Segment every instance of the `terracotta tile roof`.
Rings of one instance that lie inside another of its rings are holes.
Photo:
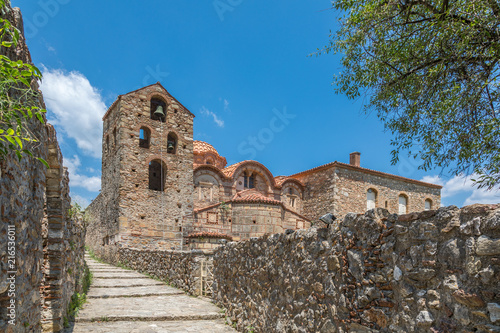
[[[286,207],[281,201],[270,198],[267,197],[255,189],[250,189],[238,192],[230,201],[224,203],[260,203],[277,205],[281,206],[284,210],[289,212],[293,214],[306,221],[310,221],[308,218]],[[199,208],[194,210],[194,213],[199,213],[203,211],[218,207],[223,203],[221,202],[219,203],[210,205],[205,207]]]
[[[277,186],[281,186],[284,182],[286,180],[290,178],[286,176],[277,176],[274,178]]]
[[[226,177],[230,178],[232,177],[234,172],[239,166],[248,161],[242,161],[235,164],[229,166],[223,169],[222,171],[226,176]]]
[[[298,182],[303,188],[304,186],[304,184],[298,179],[286,176],[278,176],[274,178],[275,182],[277,187],[281,187],[287,180],[293,180],[294,182]]]
[[[336,161],[329,163],[307,170],[294,174],[288,177],[297,179],[301,176],[316,172],[322,170],[332,167],[341,167],[362,172],[370,174],[377,176],[389,178],[393,179],[407,182],[429,187],[440,189],[442,188],[442,186],[430,183],[428,183],[408,178],[392,174],[382,172],[365,168],[360,167]]]
[[[233,239],[232,236],[216,232],[212,232],[204,231],[206,232],[201,232],[189,234],[187,237],[188,238],[211,238],[226,239],[230,241],[234,240]]]
[[[243,202],[262,203],[278,205],[280,205],[283,203],[281,201],[266,197],[266,196],[257,190],[255,189],[250,189],[242,191],[241,191],[236,194],[235,195],[232,199],[231,202]]]
[[[216,154],[218,156],[220,156],[218,152],[213,146],[206,142],[202,141],[195,140],[193,143],[193,150],[196,155],[196,153],[201,154],[206,153],[208,152]]]
[[[218,207],[219,206],[223,203],[221,202],[214,204],[200,208],[194,209],[194,211],[192,212],[197,213],[202,212],[202,211]]]

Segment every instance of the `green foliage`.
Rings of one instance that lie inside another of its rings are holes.
[[[14,61],[4,55],[0,55],[0,160],[4,158],[9,152],[14,152],[20,160],[23,154],[33,157],[32,148],[39,141],[29,129],[28,124],[34,116],[39,122],[44,123],[43,113],[46,111],[40,107],[41,103],[41,93],[36,88],[36,82],[42,78],[41,73],[38,68],[31,64],[25,63],[21,60]],[[0,18],[0,40],[2,51],[6,52],[6,49],[12,49],[10,53],[14,55],[20,39],[20,35],[19,30],[6,19]],[[0,9],[3,17],[7,9],[5,0],[0,0]],[[41,158],[36,158],[48,167],[47,162]]]
[[[408,151],[408,155],[422,160],[421,169],[428,170],[434,167],[447,168],[454,174],[479,174],[476,183],[481,187],[491,188],[500,185],[500,89],[499,85],[500,65],[500,6],[497,1],[487,0],[387,0],[333,0],[333,8],[342,12],[339,22],[339,30],[331,34],[330,44],[317,54],[332,52],[342,54],[342,71],[334,77],[335,92],[344,94],[353,99],[361,97],[366,98],[365,112],[375,111],[378,117],[395,136],[393,141],[392,164],[398,163],[400,151]]]
[[[71,206],[68,210],[68,217],[71,219],[80,219],[85,223],[83,224],[87,225],[89,220],[89,216],[88,212],[81,207],[81,205],[76,202],[71,202]]]
[[[82,294],[76,292],[72,295],[70,303],[68,308],[68,312],[66,317],[64,317],[64,327],[69,327],[69,320],[73,320],[77,316],[78,312],[86,302],[86,296],[92,282],[93,276],[92,272],[89,269],[86,264],[82,277],[78,283],[82,286]]]

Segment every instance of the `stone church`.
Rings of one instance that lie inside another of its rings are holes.
[[[393,213],[405,214],[410,212],[435,209],[440,206],[440,186],[360,167],[360,152],[351,153],[349,163],[334,162],[288,176],[275,176],[262,164],[256,161],[244,161],[228,166],[225,158],[209,143],[193,140],[193,114],[170,94],[159,82],[118,97],[103,117],[102,182],[101,192],[88,208],[93,224],[88,233],[92,243],[111,244],[140,248],[213,248],[223,239],[236,241],[269,234],[310,227],[319,216],[331,212],[340,217],[350,212],[362,213],[368,209],[382,207]]]

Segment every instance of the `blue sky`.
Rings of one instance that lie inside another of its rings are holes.
[[[340,71],[340,57],[331,54],[318,57],[308,55],[327,44],[329,31],[336,29],[337,13],[329,9],[331,2],[323,0],[295,1],[230,0],[190,1],[114,1],[41,0],[37,1],[12,1],[13,6],[21,7],[25,23],[25,32],[34,63],[44,71],[42,89],[47,105],[49,121],[56,127],[67,166],[70,172],[72,197],[86,206],[100,191],[102,116],[117,96],[158,81],[195,115],[194,137],[212,144],[231,164],[246,159],[255,159],[266,165],[274,175],[288,175],[333,161],[348,162],[350,152],[361,151],[361,166],[416,179],[430,181],[444,185],[442,204],[460,206],[476,202],[500,202],[500,193],[485,192],[472,188],[470,179],[440,175],[441,170],[423,172],[417,169],[418,163],[404,156],[398,165],[390,165],[391,133],[385,133],[382,125],[375,116],[362,114],[362,99],[354,102],[333,92],[332,75]]]

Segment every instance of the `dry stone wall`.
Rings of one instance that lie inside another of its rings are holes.
[[[201,290],[200,271],[202,262],[209,264],[213,262],[211,251],[204,252],[200,250],[184,251],[158,250],[146,250],[127,248],[120,248],[115,245],[109,245],[102,248],[100,253],[96,253],[99,258],[111,264],[120,264],[143,273],[145,273],[164,281],[193,295],[201,295]]]
[[[361,214],[347,214],[341,223],[322,229],[299,230],[291,234],[277,234],[225,245],[216,250],[214,258],[215,300],[227,309],[227,314],[241,331],[253,327],[256,332],[498,332],[500,328],[500,205],[475,205],[459,209],[453,206],[425,212],[399,216],[380,208]]]

